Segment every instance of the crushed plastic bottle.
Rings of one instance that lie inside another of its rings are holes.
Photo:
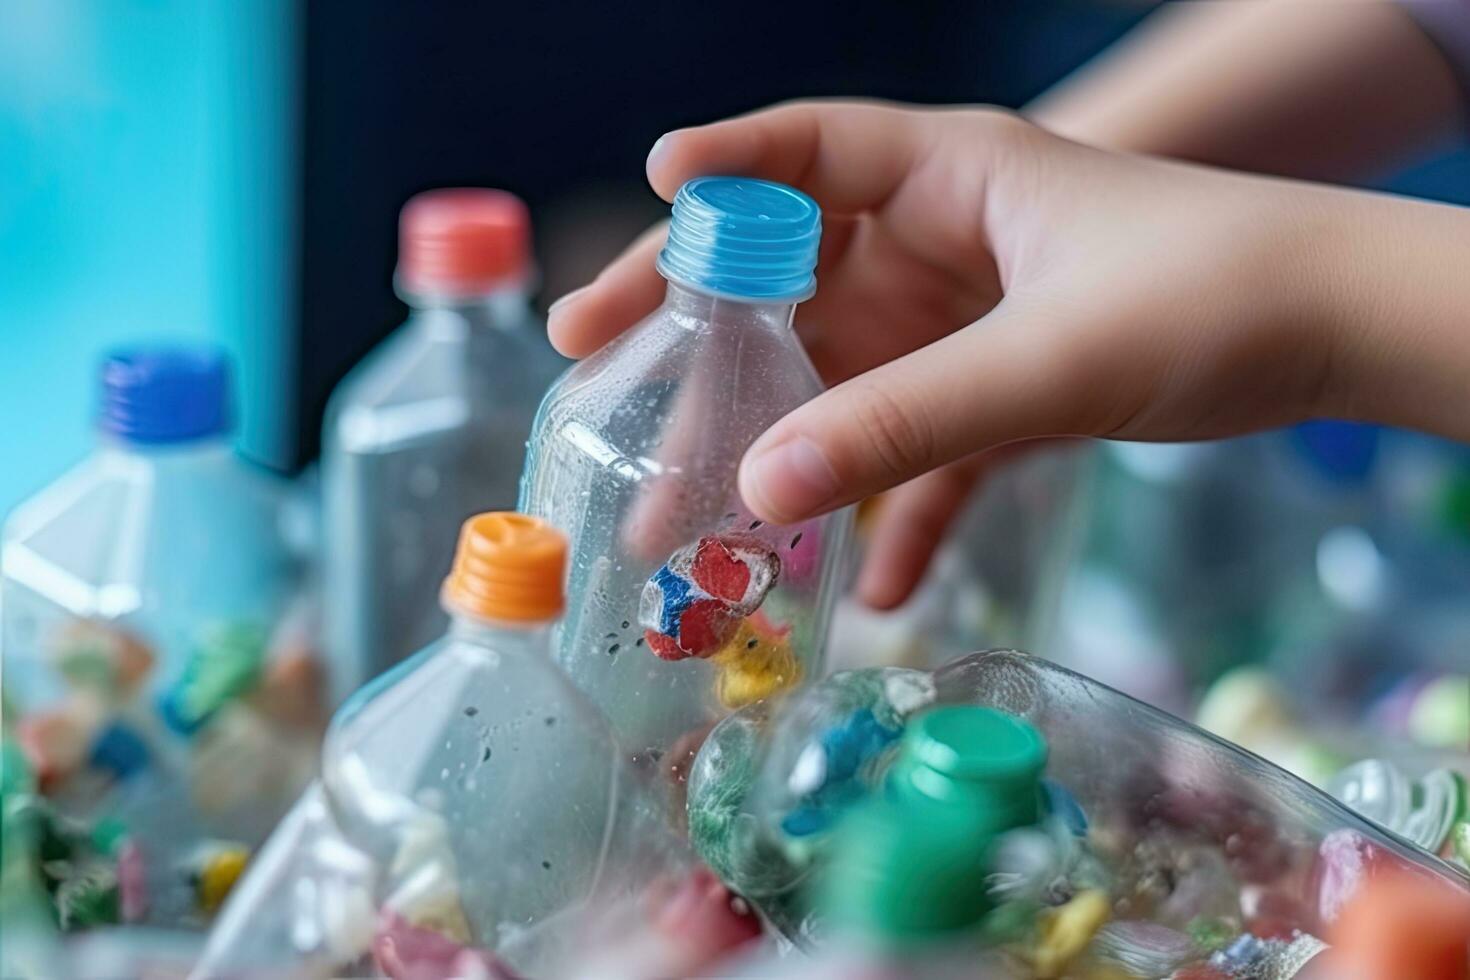
[[[394,977],[454,975],[563,976],[578,949],[567,933],[605,909],[633,907],[697,868],[693,858],[662,822],[661,798],[629,763],[598,710],[551,659],[549,625],[562,613],[566,539],[540,520],[513,513],[489,513],[466,521],[442,597],[451,622],[446,636],[361,690],[334,718],[324,745],[321,786],[306,797],[262,852],[226,909],[197,975],[337,975],[332,971]]]
[[[409,320],[358,364],[333,392],[324,422],[322,468],[327,640],[335,671],[334,703],[442,634],[446,621],[436,597],[461,522],[476,512],[514,506],[525,444],[538,403],[566,362],[553,352],[527,298],[532,279],[529,221],[524,203],[504,191],[468,188],[427,191],[410,200],[401,214],[398,289],[411,308]]]
[[[1365,885],[1399,872],[1470,897],[1470,876],[1353,812],[1327,795],[1227,743],[1079,675],[1020,653],[1001,652],[968,656],[928,676],[855,671],[726,719],[711,734],[695,763],[689,789],[691,841],[702,856],[800,946],[822,957],[834,948],[843,923],[883,914],[984,956],[997,976],[1292,977],[1323,950],[1330,929]],[[993,828],[950,833],[936,816],[932,835],[922,814],[974,796],[960,814],[1003,813]],[[813,789],[826,804],[820,847],[807,834]],[[905,692],[932,690],[932,703],[879,695],[897,675]],[[949,900],[926,908],[925,889],[947,873],[960,876],[942,887]],[[858,737],[865,710],[887,731]],[[979,848],[970,858],[944,850],[951,835],[957,848]],[[996,773],[1031,773],[999,780],[1007,789],[994,800]],[[820,777],[830,774],[847,791],[832,795]],[[864,838],[862,847],[843,845],[848,834]],[[859,868],[839,868],[843,853]]]
[[[815,203],[790,187],[744,178],[698,178],[682,187],[675,200],[669,238],[657,266],[669,283],[664,305],[601,351],[573,367],[548,394],[535,423],[522,490],[521,508],[567,530],[571,540],[570,593],[578,597],[557,630],[557,658],[575,682],[602,706],[628,750],[677,774],[709,725],[730,711],[817,675],[851,521],[847,510],[787,527],[766,525],[745,510],[736,488],[737,467],[746,448],[772,423],[821,391],[821,383],[791,328],[796,303],[812,295],[821,216]]]
[[[203,926],[234,878],[231,869],[265,835],[312,775],[322,724],[323,667],[310,645],[296,557],[280,530],[285,494],[281,484],[234,456],[227,440],[231,419],[228,362],[214,349],[159,347],[118,352],[102,365],[101,444],[87,460],[19,507],[7,520],[1,549],[6,740],[32,774],[30,788],[6,792],[6,818],[29,821],[36,846],[31,857],[59,926],[66,934],[119,924],[166,928]]]

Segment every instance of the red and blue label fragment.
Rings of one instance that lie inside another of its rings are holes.
[[[639,621],[650,649],[663,660],[679,660],[691,657],[706,658],[721,649],[736,632],[742,620],[756,611],[780,575],[780,558],[769,545],[745,534],[708,535],[676,552],[646,583],[640,600]]]

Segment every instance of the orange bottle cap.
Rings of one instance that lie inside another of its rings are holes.
[[[400,284],[410,294],[433,294],[472,295],[525,280],[530,260],[530,226],[527,208],[520,199],[505,191],[474,188],[447,188],[420,193],[406,203],[400,217]]]
[[[559,616],[565,603],[563,581],[568,546],[564,535],[540,519],[513,512],[492,512],[473,516],[463,524],[451,572],[443,586],[442,599],[451,610],[479,618],[520,623],[546,622]]]

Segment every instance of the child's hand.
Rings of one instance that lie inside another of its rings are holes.
[[[1458,348],[1458,316],[1422,318],[1401,301],[1417,289],[1464,294],[1453,264],[1468,262],[1466,221],[1453,209],[1107,153],[1056,138],[1006,113],[984,110],[917,110],[865,104],[806,103],[670,134],[658,142],[647,164],[651,185],[668,200],[686,179],[702,174],[748,174],[799,185],[823,206],[825,227],[817,296],[797,310],[798,330],[831,390],[775,424],[748,452],[741,468],[741,492],[752,510],[769,521],[792,522],[907,483],[887,506],[859,586],[865,600],[891,606],[907,596],[978,472],[1000,447],[1059,434],[1153,440],[1202,440],[1329,414],[1470,431],[1470,410],[1448,422],[1442,403],[1464,395],[1467,360],[1436,362],[1434,352]],[[656,307],[664,289],[653,263],[664,234],[651,231],[593,282],[553,307],[551,337],[564,353],[582,357]],[[1416,253],[1419,282],[1411,286],[1394,267]]]

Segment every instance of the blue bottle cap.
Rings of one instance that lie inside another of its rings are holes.
[[[815,270],[821,234],[821,210],[811,198],[794,188],[768,181],[737,177],[698,177],[685,183],[676,194],[667,242],[658,259],[658,269],[666,278],[719,294],[760,301],[798,301],[810,297],[816,289]]]
[[[102,392],[102,430],[135,443],[162,444],[189,441],[222,434],[230,429],[230,384],[228,363],[223,352],[211,347],[162,346],[133,348],[114,352],[104,361],[101,372]]]
[[[150,754],[146,744],[140,735],[125,725],[115,722],[103,729],[92,744],[89,761],[92,766],[107,772],[120,780],[126,780],[143,769],[148,765]]]

